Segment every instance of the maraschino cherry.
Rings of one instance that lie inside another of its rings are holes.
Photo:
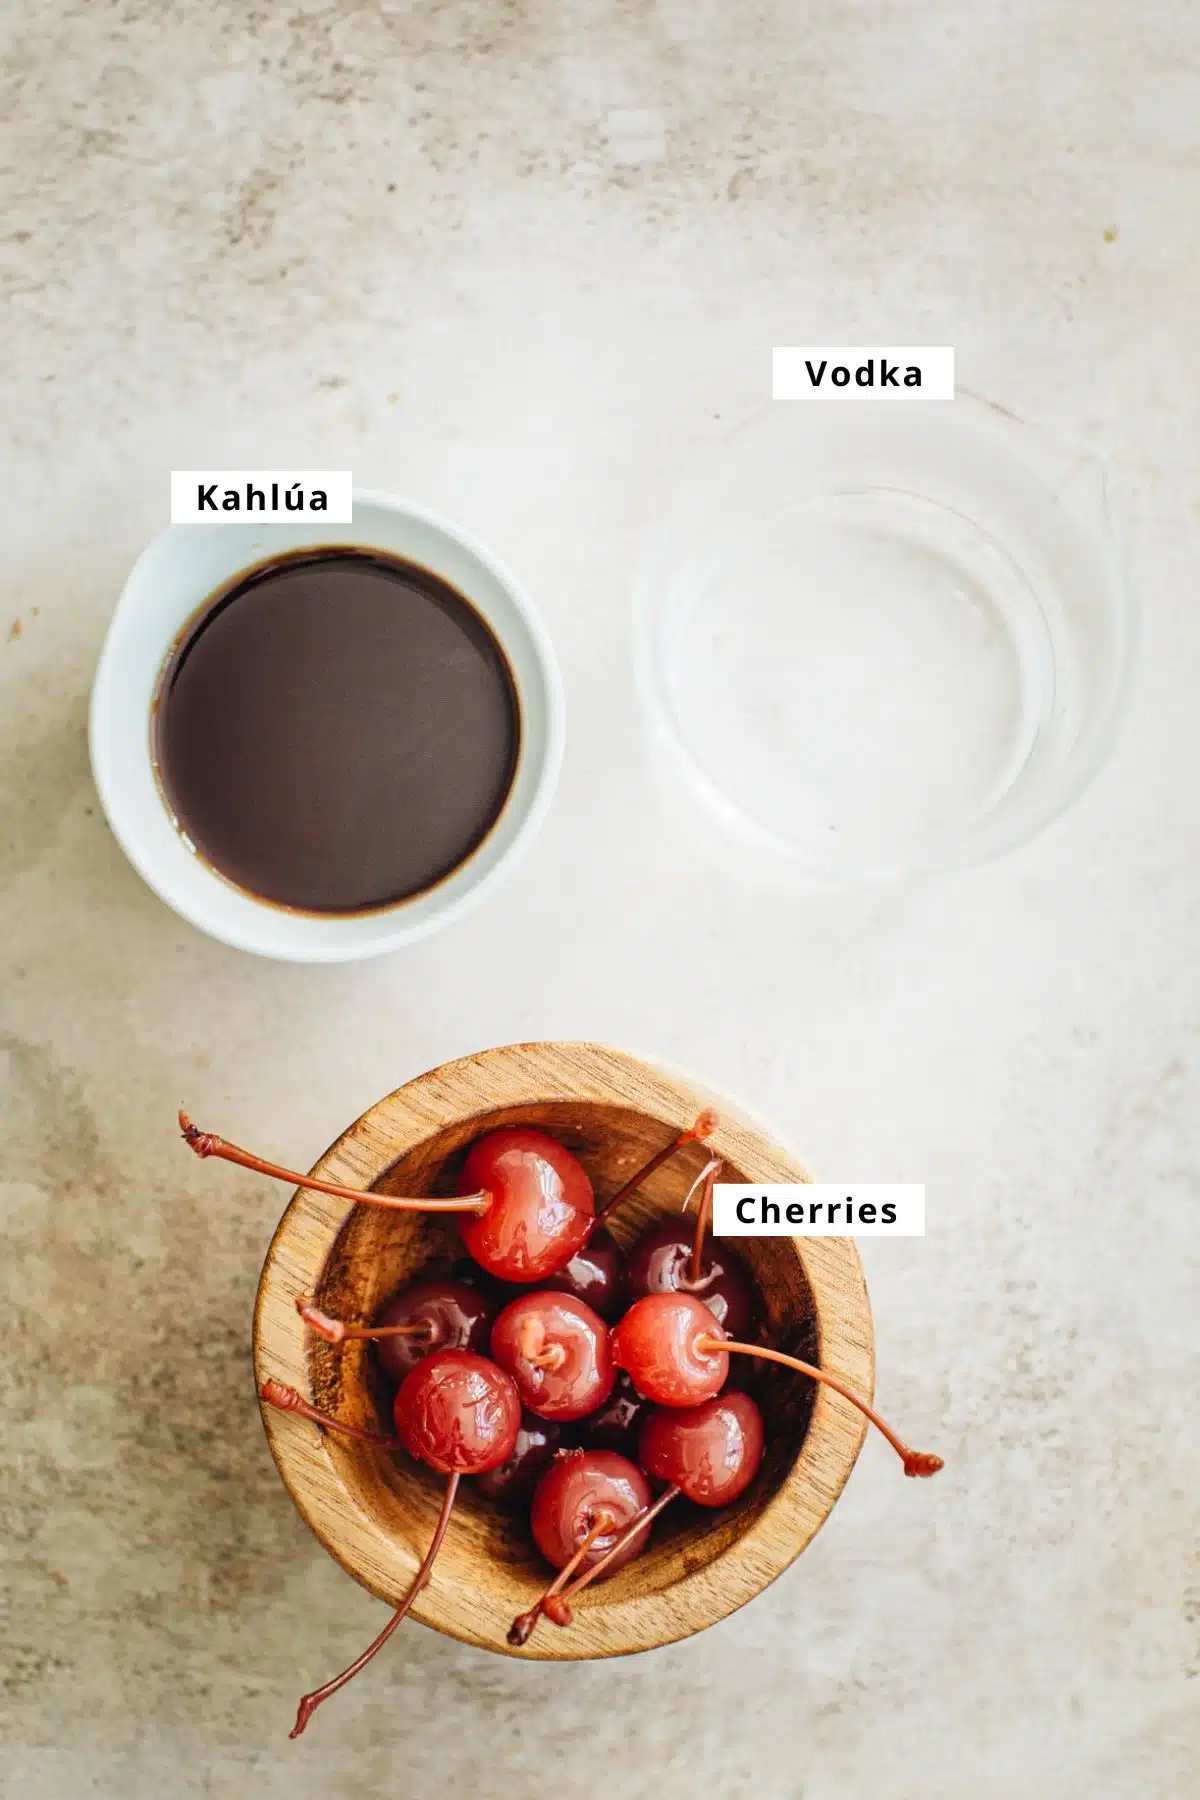
[[[626,1260],[616,1240],[601,1221],[607,1218],[635,1191],[668,1160],[692,1142],[701,1141],[717,1128],[718,1115],[707,1108],[684,1130],[650,1158],[599,1209],[596,1222],[587,1239],[563,1267],[537,1285],[569,1293],[582,1300],[611,1325],[624,1312],[629,1296]]]
[[[484,1269],[508,1282],[530,1283],[555,1273],[583,1246],[592,1230],[595,1208],[592,1183],[574,1154],[547,1133],[527,1127],[507,1127],[487,1133],[473,1145],[463,1166],[459,1183],[461,1194],[482,1193],[495,1197],[491,1205],[460,1220],[460,1231],[467,1250]]]
[[[597,1561],[605,1554],[617,1532],[634,1519],[651,1498],[644,1474],[635,1463],[614,1453],[568,1450],[560,1452],[536,1489],[530,1522],[536,1543],[547,1560],[558,1569],[565,1567],[598,1517],[610,1520],[606,1530],[592,1545],[589,1561]],[[634,1550],[623,1561],[632,1560]]]
[[[540,1478],[548,1468],[562,1444],[563,1429],[555,1422],[524,1410],[513,1450],[504,1463],[480,1474],[476,1479],[477,1490],[505,1509],[516,1509],[528,1503]]]
[[[460,1229],[467,1252],[490,1274],[506,1282],[527,1285],[555,1274],[584,1246],[598,1220],[606,1217],[676,1151],[716,1129],[716,1115],[707,1111],[654,1156],[607,1201],[597,1216],[592,1184],[577,1157],[548,1133],[525,1126],[503,1127],[485,1134],[471,1147],[461,1171],[458,1197],[443,1199],[395,1196],[352,1188],[295,1172],[266,1161],[214,1134],[200,1131],[181,1109],[178,1120],[185,1141],[200,1158],[215,1156],[302,1188],[387,1209],[461,1215]]]
[[[640,1429],[651,1409],[651,1404],[638,1394],[629,1375],[622,1370],[616,1372],[616,1379],[608,1399],[587,1417],[583,1424],[583,1441],[586,1448],[612,1450],[631,1457],[635,1455]]]
[[[604,1226],[596,1225],[586,1242],[556,1274],[539,1282],[537,1286],[571,1294],[582,1301],[608,1323],[615,1323],[625,1309],[628,1297],[626,1261],[616,1241]]]
[[[611,1335],[611,1346],[615,1364],[628,1372],[638,1393],[656,1405],[691,1407],[718,1394],[728,1374],[728,1356],[724,1351],[698,1347],[720,1330],[708,1308],[697,1298],[677,1293],[649,1295],[635,1301]]]
[[[664,1409],[652,1414],[643,1431],[639,1460],[649,1476],[669,1483],[659,1497],[620,1532],[601,1557],[588,1565],[567,1585],[561,1577],[545,1594],[539,1608],[560,1627],[572,1622],[570,1602],[592,1581],[605,1578],[624,1562],[631,1541],[643,1548],[650,1527],[659,1514],[681,1494],[702,1506],[718,1509],[738,1497],[752,1481],[760,1466],[764,1439],[762,1419],[755,1403],[742,1392],[731,1392],[690,1410]]]
[[[297,1298],[297,1309],[311,1329],[331,1344],[340,1345],[349,1339],[375,1340],[380,1367],[393,1384],[399,1384],[416,1364],[437,1350],[457,1348],[486,1354],[497,1306],[481,1292],[465,1283],[447,1278],[413,1282],[405,1286],[385,1305],[373,1326],[356,1325],[329,1316],[307,1298]]]
[[[530,1524],[539,1550],[560,1573],[532,1609],[514,1620],[507,1639],[514,1646],[524,1645],[544,1610],[553,1616],[556,1596],[577,1569],[605,1561],[605,1575],[613,1574],[642,1551],[650,1529],[626,1531],[650,1506],[650,1490],[642,1470],[628,1459],[612,1452],[569,1450],[558,1454],[535,1491]]]
[[[659,1405],[680,1408],[696,1406],[717,1394],[727,1378],[730,1353],[743,1354],[786,1366],[832,1388],[857,1407],[884,1436],[901,1458],[906,1476],[930,1477],[944,1466],[939,1456],[911,1450],[862,1397],[833,1374],[785,1353],[728,1338],[701,1301],[682,1293],[650,1295],[635,1302],[613,1333],[611,1343],[615,1363],[629,1373],[639,1393]]]
[[[411,1370],[397,1392],[394,1403],[395,1439],[349,1426],[322,1413],[285,1384],[268,1379],[259,1390],[264,1403],[309,1418],[330,1430],[390,1448],[399,1446],[448,1478],[439,1518],[427,1552],[400,1607],[369,1646],[352,1664],[318,1689],[302,1697],[290,1737],[300,1736],[317,1708],[358,1674],[390,1638],[428,1581],[449,1524],[460,1478],[499,1467],[513,1452],[521,1422],[521,1407],[514,1383],[499,1367],[468,1350],[441,1350],[426,1357]]]
[[[607,1399],[616,1380],[607,1325],[587,1304],[567,1293],[541,1290],[520,1295],[499,1313],[491,1332],[491,1357],[512,1376],[526,1408],[540,1416],[561,1421],[584,1419]]]
[[[524,1126],[498,1128],[482,1137],[470,1149],[459,1178],[460,1194],[469,1199],[491,1197],[491,1204],[464,1212],[459,1229],[468,1252],[488,1272],[505,1281],[523,1285],[546,1281],[575,1264],[575,1272],[566,1280],[583,1285],[603,1283],[607,1307],[620,1307],[618,1268],[605,1246],[606,1230],[594,1255],[577,1263],[608,1216],[659,1167],[689,1143],[703,1139],[717,1128],[717,1115],[709,1109],[656,1153],[597,1211],[591,1182],[576,1156],[544,1131]]]
[[[754,1478],[761,1463],[764,1443],[763,1417],[754,1401],[742,1391],[729,1391],[691,1408],[658,1408],[649,1413],[639,1437],[638,1462],[650,1478],[678,1488],[687,1498],[704,1507],[721,1507],[738,1498]]]
[[[461,1215],[460,1227],[466,1249],[485,1270],[503,1280],[524,1284],[550,1274],[563,1265],[586,1240],[594,1220],[594,1194],[585,1170],[568,1149],[546,1133],[527,1127],[504,1128],[484,1135],[472,1146],[462,1169],[457,1198],[402,1197],[355,1189],[300,1174],[266,1161],[213,1134],[201,1132],[181,1110],[179,1120],[184,1139],[201,1158],[213,1155],[303,1188],[391,1210]]]
[[[394,1412],[397,1434],[408,1453],[439,1472],[476,1475],[501,1465],[513,1453],[521,1423],[520,1399],[514,1381],[491,1360],[467,1350],[445,1350],[423,1360],[406,1376],[395,1397]]]
[[[685,1210],[693,1194],[699,1191],[700,1199],[694,1228],[668,1221],[646,1233],[633,1248],[628,1259],[628,1288],[634,1300],[652,1293],[686,1292],[703,1301],[720,1325],[733,1337],[748,1337],[756,1322],[758,1308],[750,1278],[734,1255],[715,1241],[708,1230],[714,1182],[723,1165],[716,1157],[705,1166],[683,1203]]]

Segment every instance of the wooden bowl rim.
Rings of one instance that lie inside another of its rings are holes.
[[[677,1072],[602,1043],[531,1042],[496,1047],[451,1061],[412,1079],[368,1108],[315,1163],[312,1175],[364,1189],[436,1133],[472,1115],[543,1103],[576,1102],[625,1106],[659,1120],[668,1130],[685,1128],[705,1104],[717,1107],[721,1122],[709,1145],[765,1182],[811,1181],[811,1173],[745,1109]],[[541,1632],[523,1651],[513,1652],[505,1641],[512,1608],[479,1585],[438,1572],[412,1608],[411,1617],[471,1645],[531,1659],[576,1660],[633,1653],[684,1639],[726,1617],[760,1593],[797,1558],[828,1517],[857,1459],[867,1425],[856,1408],[822,1384],[816,1388],[808,1432],[782,1484],[728,1552],[657,1593],[578,1609],[571,1630]],[[260,1405],[268,1444],[292,1501],[324,1547],[360,1584],[393,1607],[401,1601],[420,1559],[368,1515],[344,1485],[323,1435],[306,1422]],[[253,1358],[257,1384],[272,1376],[311,1397],[306,1329],[295,1309],[295,1297],[315,1291],[329,1253],[353,1209],[352,1203],[298,1188],[282,1215],[263,1264],[253,1320]],[[869,1398],[874,1394],[874,1332],[863,1270],[853,1238],[786,1239],[807,1276],[818,1316],[822,1364]]]

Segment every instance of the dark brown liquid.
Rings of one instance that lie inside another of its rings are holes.
[[[260,566],[215,600],[178,649],[165,672],[155,721],[156,757],[164,793],[183,833],[220,874],[255,895],[301,910],[336,913],[378,908],[429,888],[469,856],[496,820],[512,783],[519,737],[518,705],[506,661],[491,632],[464,598],[428,571],[385,556],[348,549],[301,553]]]

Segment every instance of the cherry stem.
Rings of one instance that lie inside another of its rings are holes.
[[[703,1253],[711,1212],[715,1179],[723,1165],[721,1159],[713,1157],[705,1167],[689,1192],[683,1204],[684,1211],[697,1188],[701,1188],[701,1197],[697,1215],[695,1234],[689,1268],[688,1282],[694,1287],[699,1285],[703,1277]]]
[[[573,1622],[568,1602],[602,1574],[610,1562],[632,1539],[650,1525],[666,1506],[680,1494],[681,1490],[677,1485],[670,1485],[654,1503],[637,1514],[617,1537],[602,1557],[587,1569],[563,1592],[555,1597],[558,1605],[547,1612],[557,1625],[566,1626]]]
[[[547,1342],[547,1336],[543,1322],[538,1317],[530,1315],[523,1320],[520,1333],[519,1348],[522,1358],[535,1368],[551,1371],[561,1368],[567,1359],[567,1350],[561,1342]]]
[[[453,1471],[448,1479],[437,1524],[429,1547],[404,1600],[378,1635],[356,1660],[339,1674],[300,1700],[296,1720],[289,1737],[294,1739],[304,1731],[315,1710],[326,1700],[353,1679],[374,1657],[406,1617],[414,1601],[428,1582],[449,1523],[461,1475]]]
[[[514,1619],[506,1639],[513,1647],[521,1647],[526,1644],[548,1604],[554,1600],[583,1561],[592,1545],[598,1537],[613,1529],[615,1522],[607,1512],[601,1512],[596,1515],[590,1528],[575,1552],[533,1607]]]
[[[257,1157],[214,1134],[200,1131],[181,1108],[178,1115],[182,1135],[196,1155],[202,1158],[215,1156],[298,1187],[340,1198],[395,1210],[443,1213],[471,1213],[481,1216],[491,1208],[493,1198],[487,1190],[451,1199],[397,1197],[349,1187],[292,1171]]]
[[[394,1337],[410,1337],[426,1343],[434,1342],[437,1334],[431,1320],[421,1319],[408,1323],[377,1327],[355,1325],[332,1317],[321,1310],[308,1297],[298,1296],[295,1302],[297,1310],[306,1324],[327,1342],[338,1346],[349,1339],[378,1339]]]
[[[399,1439],[354,1426],[331,1417],[303,1398],[295,1388],[269,1377],[259,1388],[259,1397],[262,1402],[278,1410],[294,1413],[333,1432],[390,1449],[401,1448]]]
[[[944,1467],[943,1459],[933,1454],[911,1450],[877,1413],[870,1404],[837,1377],[793,1356],[767,1348],[702,1334],[695,1339],[695,1348],[702,1353],[710,1354],[721,1350],[748,1355],[785,1366],[828,1386],[848,1400],[880,1431],[901,1458],[907,1477],[931,1477]]]
[[[603,1206],[596,1215],[597,1222],[603,1222],[628,1196],[645,1182],[670,1158],[691,1142],[706,1140],[719,1126],[719,1116],[713,1109],[706,1109],[698,1115],[693,1124],[657,1153],[620,1188]]]

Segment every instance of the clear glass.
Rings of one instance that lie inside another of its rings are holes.
[[[1073,800],[1096,772],[1110,744],[1126,687],[1132,648],[1132,608],[1114,538],[1106,462],[1091,446],[1060,441],[982,399],[960,394],[954,401],[778,401],[733,431],[687,473],[659,524],[639,572],[635,597],[635,662],[655,763],[669,794],[739,868],[775,883],[822,888],[889,882],[990,857],[1030,837]]]

